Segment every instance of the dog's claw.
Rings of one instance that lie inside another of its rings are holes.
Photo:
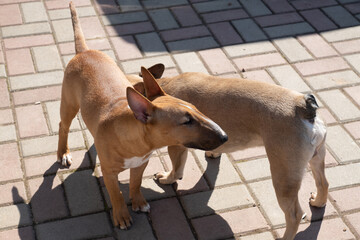
[[[62,158],[63,159],[58,159],[58,163],[59,161],[63,166],[68,167],[72,164],[72,156],[69,154],[64,154]]]
[[[149,214],[150,210],[150,206],[148,202],[146,205],[141,207],[141,212],[148,212]]]

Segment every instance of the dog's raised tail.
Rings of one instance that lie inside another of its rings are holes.
[[[74,33],[74,37],[76,54],[86,51],[88,48],[85,41],[84,35],[82,31],[75,7],[73,3],[71,1],[69,4],[71,15]]]

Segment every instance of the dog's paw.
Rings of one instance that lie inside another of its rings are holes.
[[[149,214],[150,210],[150,206],[146,201],[146,204],[141,206],[134,206],[134,205],[133,203],[132,210],[135,212],[141,212],[139,211],[144,212],[148,212]]]
[[[326,197],[324,200],[320,198],[317,194],[318,193],[312,192],[310,197],[309,202],[311,206],[321,208],[325,206],[326,204]]]
[[[58,158],[58,162],[62,164],[62,166],[66,167],[70,167],[70,166],[72,163],[72,155],[71,157],[70,153],[65,153],[67,154],[62,154],[64,155],[60,158]]]
[[[182,179],[180,178],[175,178],[173,174],[171,174],[171,171],[167,172],[163,171],[163,172],[156,173],[154,176],[155,180],[157,180],[162,184],[166,184],[166,185],[174,183],[179,179]]]
[[[113,218],[114,226],[117,227],[118,227],[123,230],[127,230],[130,228],[133,221],[130,215],[128,210],[127,209],[125,205],[124,208],[120,209],[113,208],[112,214],[113,212]]]
[[[140,212],[138,211],[145,212],[150,212],[150,206],[145,199],[141,193],[138,193],[134,198],[133,196],[131,200],[132,202],[132,210],[135,212]]]

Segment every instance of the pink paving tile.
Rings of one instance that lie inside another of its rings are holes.
[[[0,11],[0,26],[3,26],[20,24],[22,23],[22,19],[20,9],[18,4],[14,4],[12,5],[7,5],[1,6]]]
[[[3,52],[1,47],[0,49],[0,63],[5,63]]]
[[[52,219],[55,219],[65,217],[69,215],[64,196],[64,192],[61,181],[57,175],[52,175],[49,176],[28,180],[31,194],[31,204],[33,216],[35,221],[40,222]]]
[[[154,29],[151,23],[149,22],[142,22],[138,23],[135,23],[119,25],[111,26],[106,26],[106,30],[110,36],[117,36],[140,33],[145,32],[153,31]]]
[[[22,182],[13,182],[0,185],[0,193],[1,191],[0,200],[0,204],[10,203],[13,204],[25,202],[27,199],[26,195],[24,182],[20,181]]]
[[[349,215],[345,217],[350,223],[353,227],[359,236],[360,234],[360,213],[358,213],[360,212]]]
[[[171,8],[171,9],[173,13],[182,26],[189,26],[198,25],[202,23],[201,21],[193,9],[189,6],[179,6],[181,7],[177,7]]]
[[[16,112],[20,137],[22,138],[41,135],[48,134],[48,129],[43,111],[43,109],[41,105],[33,105],[29,106],[21,107],[16,108]]]
[[[271,54],[267,54],[238,58],[233,60],[236,65],[237,65],[239,69],[244,69],[246,70],[258,68],[271,66],[276,65],[285,64],[286,62],[285,60],[280,54],[276,53],[269,53]]]
[[[203,60],[207,65],[210,69],[211,73],[216,75],[225,73],[236,72],[236,70],[230,61],[221,49],[212,49],[208,50],[200,51],[199,53]]]
[[[266,222],[264,218],[256,207],[237,210],[219,214],[203,217],[191,220],[192,223],[199,239],[222,239],[231,238],[235,234],[245,232],[253,231],[259,229],[268,229],[269,227]]]
[[[294,12],[289,12],[291,13],[286,13],[271,15],[263,16],[255,18],[256,22],[262,27],[267,27],[277,25],[281,25],[293,23],[302,22],[303,20],[301,16],[298,13]]]
[[[82,18],[80,19],[81,25],[85,38],[88,39],[103,37],[106,37],[106,35],[102,26],[100,22],[99,21],[98,17],[85,17],[87,18]]]
[[[249,148],[242,150],[237,151],[232,153],[231,154],[235,161],[236,160],[245,159],[249,158],[262,156],[266,155],[266,152],[264,147],[252,147],[254,148]]]
[[[2,167],[1,165],[0,172],[0,181],[4,181],[23,178],[23,172],[22,174],[20,159],[17,144],[15,143],[10,143],[8,144],[4,144],[0,145],[0,160]]]
[[[6,81],[6,79],[0,79],[0,107],[6,107],[10,106],[10,102],[8,88]]]
[[[357,40],[353,40],[341,42],[333,43],[333,45],[341,54],[345,54],[352,53],[360,52],[360,41],[358,38]]]
[[[163,40],[167,42],[169,41],[173,41],[185,39],[194,38],[199,37],[206,36],[210,35],[210,33],[206,27],[202,26],[196,26],[194,27],[182,28],[178,29],[163,31],[160,34]]]
[[[333,115],[332,115],[328,109],[324,108],[321,108],[317,110],[318,114],[319,114],[321,119],[327,124],[337,123],[335,122],[337,122]]]
[[[229,45],[241,43],[243,42],[242,38],[241,38],[229,22],[223,22],[219,23],[209,24],[208,26],[216,38],[220,43],[222,45]]]
[[[328,72],[333,71],[348,69],[350,67],[349,66],[342,58],[338,57],[332,57],[334,58],[329,58],[325,59],[310,61],[295,64],[295,67],[299,70],[301,74],[305,76],[310,75]]]
[[[177,75],[179,75],[179,73],[176,68],[166,68],[164,73],[163,76],[164,77],[173,77]]]
[[[355,122],[349,123],[344,125],[345,127],[349,132],[355,139],[360,139],[360,121]]]
[[[34,176],[43,175],[54,174],[59,171],[68,171],[68,168],[64,168],[57,162],[57,158],[56,154],[46,155],[46,156],[27,158],[29,159],[24,159],[26,175],[29,177]],[[83,149],[79,151],[72,151],[71,153],[73,161],[72,165],[71,165],[70,169],[78,169],[90,167],[91,165],[90,159],[88,155]]]
[[[14,102],[15,105],[19,105],[23,104],[39,102],[53,100],[60,99],[61,93],[61,86],[52,86],[50,87],[40,88],[22,91],[14,92],[12,93]]]
[[[234,20],[248,17],[248,14],[242,9],[234,9],[236,10],[219,11],[211,13],[203,14],[202,15],[203,18],[206,23],[220,22],[230,20]]]
[[[313,9],[313,10],[302,11],[301,14],[307,21],[309,23],[319,31],[323,31],[336,29],[337,27],[321,10],[317,9]]]
[[[10,109],[3,109],[5,110],[0,110],[0,124],[7,124],[12,123],[14,122],[12,114],[12,110]]]
[[[325,162],[325,166],[327,167],[334,166],[338,165],[338,163],[331,153],[327,150],[326,149]]]
[[[360,199],[360,186],[356,187],[348,188],[336,191],[330,192],[330,196],[331,196],[335,205],[337,205],[340,210],[340,211],[344,212],[345,211],[349,211],[355,209],[359,209],[360,207],[358,199]]]
[[[5,240],[25,240],[23,239],[30,240],[35,240],[35,234],[33,228],[30,226],[26,227],[23,227],[23,228],[7,230],[0,232],[0,239]]]
[[[150,215],[154,229],[158,238],[161,239],[170,239],[174,240],[193,239],[193,235],[178,201],[176,198],[169,198],[157,201],[150,202],[151,210]]]
[[[299,36],[298,38],[313,55],[318,58],[325,57],[334,56],[338,55],[336,51],[322,38],[317,34],[313,34],[309,35]]]
[[[178,180],[176,184],[175,185],[175,189],[179,195],[183,195],[197,192],[209,190],[209,188],[197,164],[194,159],[192,154],[189,151],[185,166],[184,173],[182,180]],[[172,166],[170,158],[167,154],[164,158],[167,166],[170,171],[172,167]]]
[[[137,46],[135,41],[133,37],[131,36],[125,36],[123,37],[112,37],[111,40],[112,43],[119,59],[120,60],[125,60],[137,58],[141,58],[142,56],[141,52]]]
[[[54,40],[52,35],[48,34],[44,35],[27,36],[23,37],[9,38],[2,40],[4,41],[5,49],[10,49],[21,48],[46,45],[54,44]]]
[[[255,71],[243,72],[242,74],[244,77],[245,78],[252,80],[260,81],[269,83],[274,84],[276,84],[275,83],[269,74],[264,70],[257,70]]]
[[[17,3],[21,3],[26,2],[37,1],[35,0],[0,0],[0,4],[4,4]]]
[[[13,75],[29,73],[33,73],[35,72],[31,55],[30,50],[31,49],[17,49],[15,50],[8,50],[4,53],[6,53],[6,57],[9,75]]]
[[[47,9],[51,10],[55,9],[68,8],[69,6],[69,2],[68,1],[58,0],[55,0],[51,1],[45,1],[45,6],[46,4]],[[91,5],[91,4],[90,0],[72,0],[72,1],[76,7],[87,6]]]
[[[103,15],[106,14],[118,13],[119,12],[119,8],[117,4],[116,5],[116,1],[112,0],[97,0],[95,1],[94,1],[96,5],[95,5],[99,12],[99,13]]]
[[[356,87],[351,87],[343,89],[352,97],[350,98],[353,98],[354,99],[356,103],[360,106],[360,86],[354,86]]]
[[[109,42],[106,38],[101,38],[103,39],[97,39],[87,40],[86,43],[90,49],[101,50],[111,49],[111,46]],[[59,44],[60,53],[63,55],[75,54],[75,46],[73,42],[68,42],[70,43],[63,43]]]

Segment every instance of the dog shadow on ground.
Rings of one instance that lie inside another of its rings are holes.
[[[298,231],[297,235],[296,235],[294,240],[305,240],[303,239],[310,240],[316,240],[318,237],[321,227],[326,208],[326,206],[325,206],[321,208],[314,207],[309,205],[310,209],[312,213],[311,221],[309,226],[304,230],[302,231]]]

